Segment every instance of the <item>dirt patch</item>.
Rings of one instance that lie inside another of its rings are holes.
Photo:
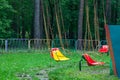
[[[38,72],[33,76],[37,78],[39,79],[37,80],[49,80],[49,78],[48,73],[53,70],[58,69],[54,67],[53,68],[43,69]],[[28,75],[30,74],[24,73],[19,73],[16,75],[19,79],[20,80],[33,80],[32,77],[32,76]]]

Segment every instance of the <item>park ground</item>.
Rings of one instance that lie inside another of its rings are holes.
[[[87,52],[94,60],[99,61],[105,62],[106,63],[102,66],[88,66],[84,60],[82,62],[82,71],[79,71],[79,62],[83,53],[82,51],[68,50],[61,51],[64,55],[70,58],[70,60],[66,61],[55,61],[55,60],[51,58],[50,53],[48,50],[43,50],[45,51],[31,51],[21,52],[23,51],[15,52],[4,52],[0,54],[0,80],[42,80],[43,78],[47,80],[119,80],[116,76],[112,75],[110,75],[110,56],[108,56],[105,54],[101,54],[97,52]]]

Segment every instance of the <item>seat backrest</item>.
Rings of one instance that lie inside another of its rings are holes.
[[[97,61],[95,61],[86,53],[82,55],[84,56],[84,58],[87,62],[88,63],[93,63]]]
[[[56,53],[57,50],[59,50],[59,48],[52,48],[50,52],[51,57],[53,58],[55,53]]]
[[[103,45],[102,48],[104,49],[108,49],[108,45]]]

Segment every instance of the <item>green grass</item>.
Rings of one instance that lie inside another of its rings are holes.
[[[38,72],[43,69],[51,68],[55,67],[58,68],[48,73],[49,75],[50,80],[68,80],[66,79],[73,80],[118,80],[118,78],[114,76],[109,75],[109,58],[110,60],[109,56],[103,55],[105,54],[101,55],[97,53],[88,52],[92,57],[93,58],[98,61],[104,61],[105,63],[105,65],[103,66],[90,66],[92,67],[87,66],[86,62],[84,60],[82,63],[82,71],[79,71],[79,61],[81,58],[81,52],[75,51],[65,52],[63,50],[63,53],[65,53],[66,56],[70,58],[70,60],[66,61],[57,62],[53,60],[50,56],[48,51],[42,51],[40,52],[23,52],[25,53],[21,52],[10,53],[0,54],[0,80],[19,80],[19,78],[17,76],[20,74],[29,74],[32,78],[33,80],[37,80],[39,79],[35,76],[37,72]]]
[[[7,54],[1,54],[0,57],[0,71],[1,77],[0,75],[0,80],[14,80],[18,79],[16,77],[17,74],[23,73],[27,73],[32,74],[36,71],[46,67],[50,66],[50,62],[48,61],[50,61],[49,54],[46,54],[49,52],[44,52],[43,54],[37,53],[17,53],[13,54],[15,53],[9,54],[11,53]]]

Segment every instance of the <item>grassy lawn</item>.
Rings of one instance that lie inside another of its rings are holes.
[[[76,51],[64,52],[66,56],[70,58],[70,60],[66,61],[57,62],[53,60],[50,56],[48,51],[42,51],[40,52],[23,52],[25,53],[21,52],[11,53],[0,54],[0,80],[17,80],[21,79],[19,77],[20,75],[27,74],[31,76],[32,78],[32,80],[39,80],[36,76],[35,77],[36,73],[43,69],[51,68],[55,67],[56,69],[51,71],[48,73],[49,77],[50,80],[84,80],[118,80],[118,78],[114,76],[109,75],[109,63],[110,59],[109,56],[108,56],[104,54],[103,55],[96,53],[89,52],[89,53],[91,56],[93,58],[98,61],[102,61],[106,63],[105,64],[104,66],[90,66],[92,67],[87,66],[86,62],[84,60],[82,63],[82,71],[79,71],[79,61],[81,58],[81,52]]]

